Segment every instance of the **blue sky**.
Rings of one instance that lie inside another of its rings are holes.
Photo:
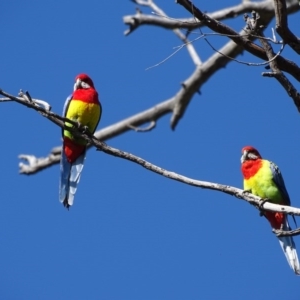
[[[180,299],[265,299],[280,298],[299,299],[300,279],[293,274],[267,221],[248,203],[221,193],[194,188],[159,176],[127,161],[94,150],[89,151],[73,207],[68,213],[58,201],[58,165],[31,176],[18,175],[18,154],[46,156],[53,147],[60,144],[60,129],[35,112],[15,103],[1,103],[0,110],[2,128],[0,210],[0,299],[87,299],[141,300]],[[167,57],[180,42],[173,33],[163,29],[143,26],[127,37],[122,34],[127,28],[122,21],[123,15],[135,14],[135,5],[129,1],[71,1],[58,2],[24,1],[7,1],[1,5],[1,89],[16,95],[20,88],[30,91],[32,97],[43,99],[51,103],[54,112],[61,112],[65,99],[72,90],[74,78],[78,73],[85,72],[91,76],[99,92],[104,114],[98,128],[103,128],[127,117],[151,107],[175,94],[180,88],[180,84],[195,69],[185,49],[159,67],[145,71],[149,67]],[[221,70],[202,87],[200,96],[195,96],[175,131],[171,131],[169,126],[170,114],[159,120],[155,130],[145,133],[129,132],[108,141],[109,145],[130,152],[166,169],[197,179],[242,187],[240,168],[241,148],[246,145],[256,146],[264,157],[277,163],[281,169],[293,204],[299,208],[299,135],[300,117],[292,101],[275,80],[261,77],[262,67],[252,68],[233,62]],[[172,17],[188,17],[188,13],[173,1],[156,1]],[[222,8],[220,1],[197,1],[197,5],[206,12]],[[198,41],[195,45],[203,61],[213,52],[204,41]],[[244,25],[242,17],[226,22],[238,30]],[[298,30],[299,13],[289,19],[290,29]],[[283,55],[298,62],[300,58],[287,48]],[[247,61],[259,61],[254,57],[245,53],[240,59]],[[218,46],[227,39],[210,38],[214,45]],[[300,239],[296,236],[295,241],[300,251]],[[239,4],[232,0],[227,5]],[[270,26],[265,33],[271,35]]]

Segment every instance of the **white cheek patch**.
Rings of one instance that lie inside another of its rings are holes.
[[[250,159],[257,159],[257,156],[254,154],[253,153],[249,153],[248,156]]]
[[[82,81],[81,83],[81,87],[85,89],[91,88],[90,87],[90,85],[85,82]]]

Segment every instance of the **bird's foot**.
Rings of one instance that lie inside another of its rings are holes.
[[[249,194],[251,194],[252,190],[251,192],[251,189],[246,189],[242,191],[242,196]]]
[[[264,216],[264,210],[263,205],[270,200],[267,198],[263,198],[265,199],[262,199],[258,205],[258,208],[260,212],[259,214],[260,216]]]
[[[245,189],[247,190],[243,190],[242,194],[248,194],[252,192],[252,190],[250,189]]]
[[[84,125],[83,125],[79,122],[77,120],[77,129],[79,129],[81,133],[89,135],[93,135],[92,134],[88,126]]]
[[[91,134],[90,130],[89,130],[88,126],[82,126],[82,133],[90,135],[88,134]]]

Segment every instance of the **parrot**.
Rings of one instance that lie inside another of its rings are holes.
[[[63,141],[60,165],[59,199],[59,201],[68,209],[73,205],[74,197],[84,164],[86,152],[87,143],[84,139],[76,137],[69,131],[65,129],[62,129],[62,137]],[[97,127],[101,117],[102,111],[102,107],[92,80],[87,74],[78,74],[75,78],[73,93],[66,99],[63,110],[63,116],[84,126],[93,134]],[[73,125],[65,121],[65,126],[72,127]]]
[[[262,198],[272,203],[289,206],[291,202],[281,173],[277,165],[270,161],[263,159],[257,150],[251,146],[242,147],[241,168],[244,180],[244,190]],[[285,236],[283,237],[278,237],[282,249],[290,266],[296,275],[300,275],[300,267],[295,244],[292,236]],[[291,230],[288,222],[287,215],[279,212],[263,211],[262,214],[269,222],[274,229],[280,229],[286,231]]]

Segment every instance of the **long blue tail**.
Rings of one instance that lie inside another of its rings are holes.
[[[59,199],[62,204],[67,208],[73,205],[74,198],[77,188],[78,183],[79,183],[82,170],[84,165],[85,157],[85,152],[77,158],[75,162],[71,163],[67,160],[65,153],[62,151],[60,166],[60,171],[59,194]]]
[[[282,237],[278,237],[280,244],[288,262],[290,266],[297,275],[300,275],[300,267],[295,244],[293,240],[292,236],[284,236]],[[291,230],[286,217],[286,223],[285,223],[283,228],[282,229],[286,231]]]

